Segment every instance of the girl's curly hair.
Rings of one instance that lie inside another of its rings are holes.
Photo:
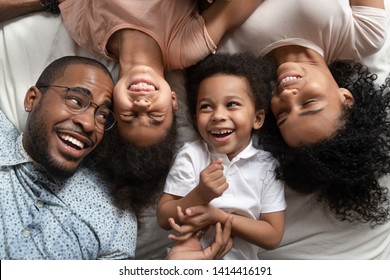
[[[177,135],[175,120],[163,142],[147,147],[138,147],[130,143],[123,141],[115,128],[106,133],[102,142],[93,153],[91,157],[93,166],[102,176],[105,181],[110,188],[115,204],[119,209],[133,211],[138,218],[143,210],[153,204],[162,192],[167,174],[171,165],[172,160],[176,151],[175,147]]]
[[[340,121],[340,127],[334,137],[320,142],[295,148],[291,148],[286,145],[276,125],[276,120],[270,111],[266,118],[266,123],[259,134],[259,144],[279,160],[279,165],[276,171],[278,178],[283,180],[293,189],[302,193],[317,193],[320,201],[324,201],[340,220],[344,221],[368,223],[372,226],[383,224],[390,220],[390,203],[387,186],[381,186],[377,180],[389,173],[390,169],[390,74],[381,87],[375,83],[377,76],[369,72],[368,68],[360,64],[352,64],[336,62],[329,66],[332,73],[339,86],[350,90],[355,100],[352,108],[345,108]]]

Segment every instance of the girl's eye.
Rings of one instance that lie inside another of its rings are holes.
[[[134,118],[135,117],[133,113],[132,115],[131,113],[129,114],[121,114],[121,117],[122,121],[129,122],[131,122]]]

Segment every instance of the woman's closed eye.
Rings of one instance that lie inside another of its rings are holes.
[[[312,99],[308,99],[303,102],[302,107],[309,107],[317,103],[318,100],[314,98],[310,98]]]

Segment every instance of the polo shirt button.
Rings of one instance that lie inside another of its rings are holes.
[[[36,207],[41,208],[44,206],[44,202],[40,200],[37,200],[35,204]]]
[[[24,237],[28,237],[30,235],[30,231],[28,229],[24,229],[22,232],[22,234]]]

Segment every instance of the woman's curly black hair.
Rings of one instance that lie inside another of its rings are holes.
[[[154,204],[161,193],[176,150],[175,146],[177,137],[176,122],[174,119],[173,124],[163,142],[147,147],[138,147],[128,142],[123,141],[115,128],[106,133],[102,142],[93,153],[90,159],[93,166],[102,176],[106,183],[110,188],[115,204],[119,209],[133,211],[138,218],[143,209]]]
[[[377,76],[369,71],[367,67],[360,64],[352,64],[336,62],[329,66],[331,71],[339,86],[350,90],[354,98],[354,105],[350,108],[345,108],[340,123],[340,127],[334,137],[320,142],[295,148],[291,148],[286,145],[276,125],[276,121],[271,112],[266,116],[266,122],[259,134],[259,144],[278,159],[277,177],[283,180],[293,189],[302,193],[317,193],[320,201],[324,201],[341,221],[369,223],[373,226],[383,224],[390,220],[390,205],[387,186],[381,186],[378,181],[382,177],[390,172],[390,76],[385,80],[384,84],[380,86],[375,83]]]

